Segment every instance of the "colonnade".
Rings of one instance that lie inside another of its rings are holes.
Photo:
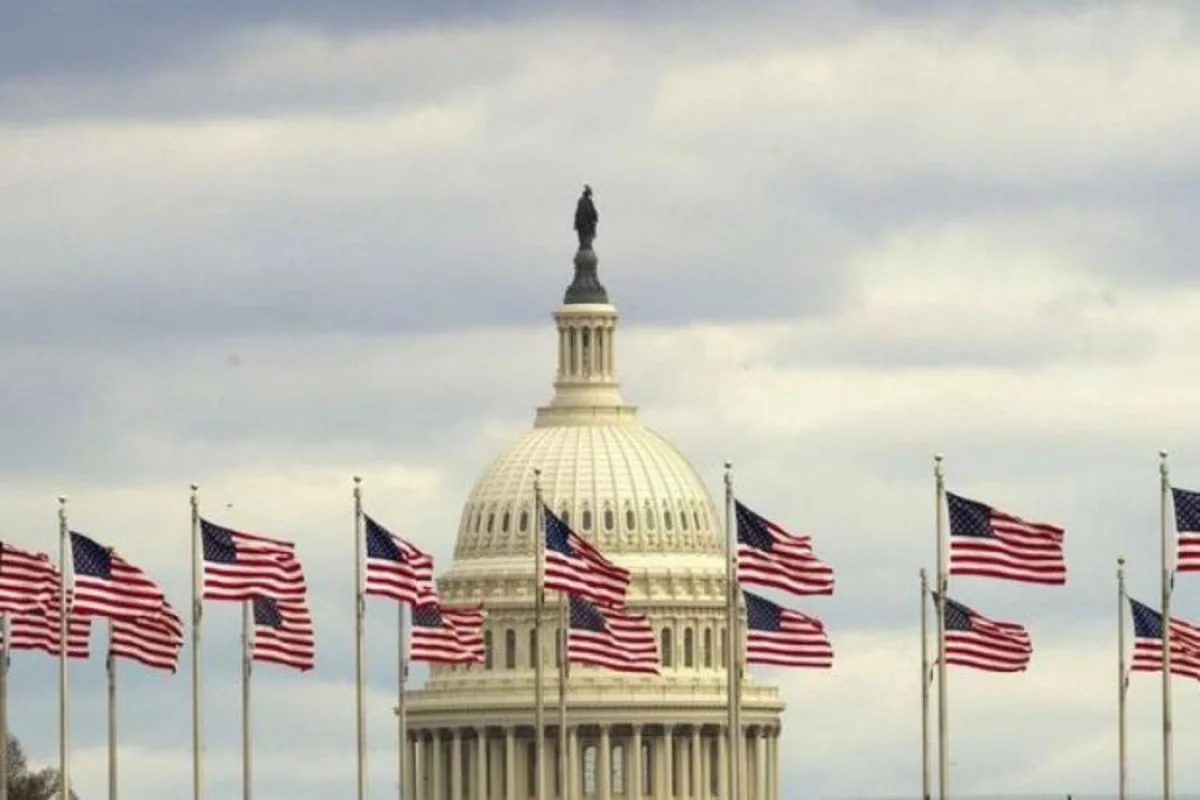
[[[545,742],[546,800],[719,800],[727,795],[729,760],[728,738],[722,725],[682,724],[568,726],[569,775],[565,794],[560,777],[556,726],[548,727]],[[406,752],[406,797],[421,800],[515,800],[534,797],[534,739],[531,725],[410,729]],[[748,726],[742,741],[742,797],[746,800],[779,800],[779,728],[774,726]]]

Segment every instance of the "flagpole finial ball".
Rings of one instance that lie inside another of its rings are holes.
[[[1168,451],[1164,449],[1160,449],[1158,454],[1159,454],[1160,459],[1166,459],[1168,456]]]
[[[198,491],[199,487],[199,485],[195,483],[191,483],[190,486],[191,491],[194,492]]]
[[[1117,558],[1118,567],[1123,568],[1126,562],[1125,563],[1125,559],[1122,555]]]
[[[731,470],[733,466],[732,462],[726,461],[725,463],[724,461],[724,466],[725,470]]]
[[[353,481],[356,485],[361,484],[362,480],[361,476],[356,475],[354,476],[353,477]]]
[[[944,457],[942,453],[935,453],[934,458],[935,462],[940,463],[942,462]]]

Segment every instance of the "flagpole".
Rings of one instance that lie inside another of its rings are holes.
[[[535,706],[535,759],[534,766],[535,800],[545,800],[545,768],[544,747],[545,743],[543,682],[544,672],[544,656],[543,641],[544,579],[545,522],[540,478],[542,470],[534,468],[534,488],[536,508],[537,531],[535,550],[535,652],[534,656],[535,666],[534,684]]]
[[[558,744],[558,796],[564,800],[570,800],[571,795],[569,789],[574,787],[570,775],[570,760],[567,731],[568,722],[569,638],[569,614],[567,593],[559,591],[559,632],[557,644],[559,648],[558,681],[559,697],[558,720],[559,725]]]
[[[202,800],[203,771],[202,748],[201,683],[201,631],[202,609],[200,519],[199,514],[198,485],[191,484],[190,506],[191,510],[191,579],[192,609],[191,640],[192,704],[192,746],[193,800]]]
[[[728,792],[730,800],[740,800],[742,765],[741,761],[740,698],[740,683],[739,660],[736,654],[739,648],[738,626],[737,621],[736,536],[734,526],[734,499],[732,463],[724,462],[725,504],[726,574],[726,622],[727,640],[726,660],[727,684],[727,725],[729,757]]]
[[[1163,800],[1173,800],[1173,765],[1171,671],[1171,599],[1173,579],[1173,569],[1168,542],[1168,506],[1170,485],[1166,450],[1160,450],[1160,527],[1161,549],[1161,585],[1163,628],[1162,634],[1163,648],[1162,718],[1163,742]]]
[[[59,618],[60,622],[59,639],[59,738],[60,800],[70,800],[69,750],[68,679],[68,632],[70,627],[67,584],[68,580],[68,566],[67,557],[69,545],[66,507],[67,497],[59,496],[59,529],[60,549],[59,568],[60,572],[59,601]]]
[[[937,621],[937,658],[936,662],[938,693],[938,771],[940,800],[947,800],[950,796],[949,785],[948,732],[948,717],[946,675],[945,606],[948,585],[945,519],[945,492],[942,454],[936,454],[935,459],[935,516],[937,559],[937,592],[935,596],[935,610]]]
[[[931,777],[929,755],[930,670],[928,648],[928,605],[927,601],[928,591],[928,579],[926,571],[923,567],[920,571],[921,605],[920,625],[921,645],[921,699],[922,705],[921,734],[922,800],[930,800]]]
[[[406,785],[408,774],[407,752],[408,748],[407,733],[407,713],[405,696],[408,667],[407,648],[406,604],[401,603],[397,606],[399,611],[398,634],[398,702],[396,711],[398,722],[399,746],[399,790],[401,800],[416,800],[416,797],[408,797]]]
[[[357,800],[365,800],[367,793],[366,766],[366,732],[364,699],[365,665],[364,641],[365,615],[365,600],[363,590],[363,538],[361,477],[353,476],[355,559],[355,627],[356,647],[355,651],[356,667],[356,754]],[[400,753],[403,761],[403,745]]]
[[[1126,800],[1128,792],[1127,713],[1126,709],[1128,680],[1126,669],[1125,612],[1126,604],[1126,591],[1124,573],[1125,558],[1119,556],[1117,560],[1118,606],[1117,620],[1118,624],[1118,738],[1119,762],[1119,787],[1118,800]]]
[[[10,646],[9,645],[9,620],[7,614],[0,614],[0,800],[8,800],[8,737],[7,714],[7,690]]]
[[[108,794],[109,800],[117,800],[118,796],[117,725],[117,690],[116,661],[113,649],[114,632],[111,618],[108,624],[108,652],[106,660],[108,707]]]
[[[243,601],[242,606],[242,732],[242,800],[251,800],[252,794],[251,697],[253,629],[252,601]]]

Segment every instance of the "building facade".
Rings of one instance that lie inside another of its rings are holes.
[[[491,461],[464,503],[451,569],[437,583],[446,603],[483,602],[488,612],[485,664],[468,667],[434,666],[424,688],[407,693],[408,735],[405,797],[426,800],[527,800],[535,797],[534,694],[536,660],[534,471],[539,468],[544,501],[573,528],[633,574],[628,606],[650,616],[660,645],[661,676],[636,676],[571,664],[566,685],[568,766],[559,765],[559,607],[555,593],[548,595],[543,620],[546,800],[725,798],[731,754],[728,749],[723,508],[718,511],[695,469],[672,444],[641,424],[634,407],[624,402],[617,377],[618,313],[598,279],[596,255],[590,248],[575,253],[575,276],[554,316],[558,347],[553,397],[537,413],[532,429]],[[742,686],[742,797],[748,800],[778,799],[780,715],[783,707],[776,689],[745,677]]]

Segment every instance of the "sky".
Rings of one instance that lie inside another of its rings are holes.
[[[72,527],[113,545],[161,579],[178,608],[187,604],[188,484],[200,483],[203,512],[223,523],[295,540],[309,570],[320,666],[307,676],[265,666],[255,674],[256,795],[263,800],[350,797],[353,785],[351,475],[362,475],[370,511],[448,563],[463,499],[492,456],[524,431],[551,391],[555,339],[550,314],[571,274],[573,204],[583,182],[595,187],[600,273],[622,315],[618,371],[646,423],[680,445],[716,494],[724,460],[735,462],[740,496],[759,512],[812,536],[838,572],[838,594],[795,604],[826,621],[837,655],[832,671],[755,671],[782,688],[786,799],[915,795],[919,790],[919,570],[934,560],[932,455],[944,452],[948,488],[1021,515],[1066,526],[1069,578],[1065,588],[955,579],[950,595],[991,616],[1027,624],[1036,650],[1028,673],[1007,677],[953,669],[948,683],[952,787],[963,796],[1116,792],[1116,557],[1127,557],[1130,593],[1158,605],[1158,450],[1168,449],[1173,482],[1200,489],[1199,232],[1193,221],[1200,194],[1200,11],[1191,3],[709,2],[286,2],[176,4],[0,1],[0,538],[28,548],[55,549],[57,495],[67,495]],[[129,664],[120,675],[121,780],[128,797],[184,797],[189,789],[188,672],[164,677]],[[216,607],[205,616],[205,703],[210,797],[234,796],[238,779],[237,610]],[[373,602],[368,611],[371,798],[394,797],[395,612]],[[103,668],[100,660],[71,665],[73,775],[83,800],[103,796],[106,776]],[[50,659],[17,653],[10,682],[10,723],[38,764],[55,760],[57,683]],[[1132,789],[1151,796],[1160,785],[1158,679],[1137,675],[1129,691]],[[1199,792],[1200,689],[1180,679],[1175,689],[1177,791]],[[1179,577],[1175,611],[1200,620],[1200,576]]]

